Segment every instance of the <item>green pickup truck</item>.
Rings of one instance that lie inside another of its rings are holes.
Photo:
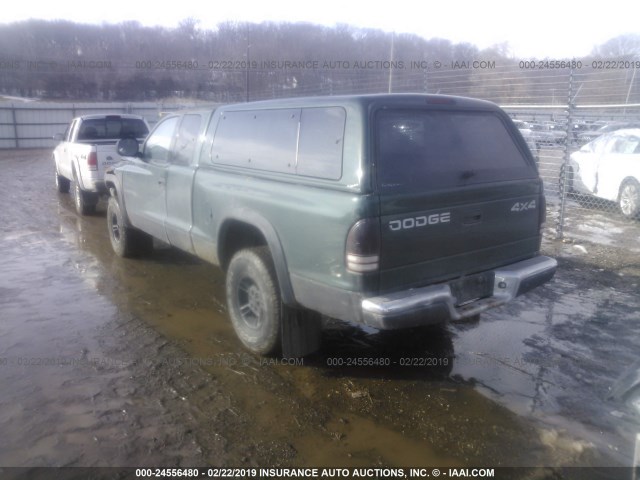
[[[136,256],[151,250],[154,237],[221,267],[225,272],[229,316],[239,338],[249,350],[261,354],[306,355],[319,347],[321,315],[383,329],[408,328],[471,317],[508,301],[553,278],[557,262],[539,253],[545,210],[543,187],[533,158],[522,137],[507,115],[493,103],[460,97],[407,94],[284,99],[223,106],[214,109],[174,113],[159,122],[140,149],[136,141],[120,140],[117,151],[129,159],[108,171],[104,180],[110,192],[107,218],[112,247],[120,256]]]

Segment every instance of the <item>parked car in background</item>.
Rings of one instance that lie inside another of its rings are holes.
[[[531,125],[531,131],[532,137],[535,143],[540,146],[551,146],[562,145],[566,142],[567,136],[566,132],[557,124],[553,123],[535,123]]]
[[[594,129],[588,129],[577,135],[578,145],[584,145],[596,139],[602,135],[622,129],[635,128],[640,128],[640,122],[615,122],[602,125]]]
[[[595,140],[585,145],[578,151],[571,155],[567,177],[568,183],[567,188],[568,192],[591,195],[609,201],[617,202],[621,212],[626,218],[636,218],[640,212],[640,128],[619,130],[602,135]]]
[[[125,138],[132,138],[142,143],[149,131],[149,126],[142,116],[124,114],[122,115],[88,115],[75,118],[71,121],[64,134],[55,134],[54,139],[60,142],[53,152],[55,182],[58,192],[67,194],[73,185],[74,202],[78,213],[82,215],[92,212],[95,208],[101,193],[107,193],[104,184],[104,173],[106,168],[121,161],[121,157],[116,153],[116,141]]]
[[[572,123],[570,130],[569,143],[573,146],[581,144],[578,136],[585,132],[591,131],[601,127],[603,125],[598,125],[597,127],[592,123],[587,122],[583,120],[577,120]]]

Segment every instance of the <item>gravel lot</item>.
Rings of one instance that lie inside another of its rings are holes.
[[[223,274],[216,268],[161,244],[152,257],[126,261],[113,255],[107,236],[103,204],[93,216],[78,218],[68,196],[55,193],[50,150],[0,151],[1,204],[0,251],[0,466],[341,466],[452,467],[545,466],[535,478],[563,478],[557,467],[631,465],[635,432],[640,431],[640,423],[627,402],[612,396],[614,381],[637,360],[640,334],[640,265],[638,254],[639,222],[626,222],[599,210],[575,209],[567,240],[558,243],[549,235],[544,244],[545,252],[560,259],[560,268],[553,282],[511,304],[484,315],[478,324],[454,324],[428,331],[383,333],[327,320],[322,352],[301,362],[259,358],[244,351],[235,337],[226,314]],[[388,359],[389,366],[348,366],[352,359]]]

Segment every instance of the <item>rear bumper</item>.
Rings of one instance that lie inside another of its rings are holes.
[[[500,268],[495,270],[493,293],[490,297],[482,298],[459,306],[450,286],[446,283],[403,291],[381,296],[363,299],[361,305],[363,323],[381,329],[394,329],[433,324],[449,319],[458,320],[478,314],[486,310],[508,302],[517,296],[525,293],[551,279],[555,273],[557,266],[557,260],[544,256],[539,256]]]
[[[80,178],[79,178],[81,189],[88,192],[92,192],[96,193],[101,194],[107,193],[107,191],[104,180],[99,172],[95,171],[85,171],[79,170],[80,174]]]

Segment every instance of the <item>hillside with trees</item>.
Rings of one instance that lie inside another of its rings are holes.
[[[213,30],[199,29],[197,19],[183,20],[177,28],[147,27],[135,22],[116,24],[90,25],[61,21],[36,20],[0,25],[0,94],[58,100],[109,101],[151,101],[175,97],[225,102],[288,96],[388,92],[426,92],[470,95],[499,102],[529,102],[550,103],[562,100],[563,85],[568,81],[569,69],[522,69],[521,60],[510,55],[506,43],[482,51],[470,43],[456,44],[444,39],[427,39],[407,34],[393,34],[341,25],[330,27],[301,23],[223,23]],[[582,94],[584,101],[610,102],[640,101],[640,91],[633,67],[604,73],[591,69],[580,69],[586,86]],[[634,62],[640,59],[640,36],[627,35],[612,40],[594,49],[592,57],[577,60],[590,67],[594,59],[612,58]],[[603,96],[602,89],[614,84],[615,93]]]

